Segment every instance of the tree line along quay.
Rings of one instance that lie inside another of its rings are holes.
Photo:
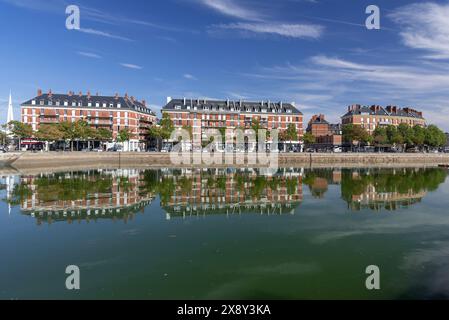
[[[1,138],[5,150],[82,151],[130,151],[134,152],[157,151],[168,152],[181,142],[178,132],[182,129],[188,136],[185,149],[194,152],[206,149],[210,152],[247,152],[272,150],[277,149],[281,152],[336,152],[353,151],[404,152],[442,151],[449,152],[446,134],[436,126],[427,123],[422,112],[409,108],[352,105],[341,118],[341,123],[330,124],[323,115],[314,115],[304,128],[304,116],[295,103],[265,101],[253,102],[239,100],[177,99],[167,98],[167,103],[162,110],[162,116],[159,120],[146,102],[127,95],[106,96],[70,92],[66,94],[44,93],[39,89],[37,96],[21,104],[21,121],[15,121],[8,117],[9,122],[2,127]],[[244,136],[244,143],[237,143],[235,136],[231,140],[225,135],[238,129]],[[259,141],[259,130],[265,131],[265,141]],[[220,134],[222,138],[209,134],[211,128]]]

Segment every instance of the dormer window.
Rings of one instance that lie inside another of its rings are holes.
[[[106,106],[106,103],[103,103],[103,108],[106,108],[107,104]]]
[[[175,110],[181,110],[181,106],[180,105],[176,105],[175,108]]]
[[[64,101],[64,106],[68,106],[68,101]]]
[[[60,106],[60,101],[58,101],[60,100],[56,101],[56,106]]]
[[[50,99],[50,101],[48,101],[48,105],[51,106],[53,105],[53,103]]]
[[[117,105],[117,108],[121,108],[121,104],[119,102]]]
[[[40,105],[44,105],[44,100],[41,100],[40,103]]]
[[[79,102],[78,105],[80,108],[82,106],[82,102]]]
[[[36,101],[34,100],[32,100],[31,104],[34,105],[36,105]]]
[[[92,102],[88,102],[88,107],[92,107]]]
[[[113,108],[114,106],[113,102],[112,104],[111,102],[109,105],[110,108]]]
[[[72,102],[72,106],[75,107],[76,107],[76,102],[74,102],[76,101]]]
[[[287,109],[287,113],[292,113],[292,110],[291,109]]]
[[[96,107],[100,107],[100,106],[99,102],[96,102]]]

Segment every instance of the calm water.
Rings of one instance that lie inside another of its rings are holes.
[[[315,298],[334,299],[359,298],[364,299],[449,298],[449,182],[446,169],[286,169],[268,177],[255,170],[179,170],[145,171],[131,170],[76,172],[41,175],[5,176],[1,178],[0,229],[0,299],[55,298],[219,299],[308,299]],[[81,291],[72,292],[65,289],[65,267],[77,264],[81,270]],[[365,289],[365,267],[375,264],[381,269],[381,290],[374,292]]]

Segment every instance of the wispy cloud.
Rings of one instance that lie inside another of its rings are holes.
[[[135,64],[125,63],[120,63],[121,66],[129,69],[140,70],[144,68],[140,66]]]
[[[100,59],[103,57],[99,55],[94,53],[81,51],[78,51],[77,54],[84,57],[92,58],[96,59]]]
[[[190,74],[185,74],[182,76],[186,79],[191,80],[198,80],[196,77]]]
[[[246,8],[237,3],[233,0],[199,0],[202,4],[224,15],[245,20],[256,21],[261,20],[264,16],[255,10],[248,8]]]
[[[229,24],[224,24],[212,26],[209,30],[213,32],[220,29],[223,30],[239,30],[241,31],[259,34],[269,34],[292,38],[312,38],[316,39],[320,37],[323,33],[324,27],[318,25],[298,24],[272,23],[233,23]]]
[[[428,3],[417,3],[398,8],[388,16],[403,28],[400,34],[405,45],[412,48],[425,50],[432,53],[427,58],[440,59],[449,59],[449,3],[440,4],[427,2]]]
[[[80,28],[78,31],[83,33],[100,36],[108,38],[126,41],[134,41],[134,40],[124,37],[118,35],[112,34],[108,32],[94,29],[88,28]]]
[[[289,63],[271,67],[260,67],[255,72],[243,74],[254,79],[248,83],[255,87],[244,87],[245,90],[252,90],[262,96],[268,90],[274,92],[281,98],[297,101],[301,110],[305,111],[306,118],[317,112],[324,112],[334,121],[338,121],[348,105],[353,103],[410,106],[422,110],[430,123],[435,123],[448,131],[449,116],[448,109],[449,93],[447,89],[449,85],[449,77],[448,66],[444,67],[442,63],[431,63],[425,64],[416,60],[405,61],[401,64],[373,64],[322,55],[317,55],[294,65]]]

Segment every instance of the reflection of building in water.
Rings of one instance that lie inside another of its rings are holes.
[[[173,179],[173,188],[166,198],[162,198],[162,204],[167,213],[168,219],[174,216],[185,216],[212,214],[240,214],[246,212],[253,212],[263,214],[282,214],[286,213],[293,214],[295,209],[303,201],[302,184],[302,169],[294,170],[280,169],[277,174],[263,177],[257,169],[244,169],[240,170],[228,169],[211,169],[199,170],[183,170],[180,174],[176,174],[172,171],[168,171],[163,175],[163,179]]]
[[[8,214],[11,215],[11,211],[12,207],[10,201],[13,195],[14,188],[16,184],[16,177],[12,175],[6,175],[8,176],[1,177],[1,189],[5,191],[6,201],[8,205]]]
[[[342,173],[340,169],[332,169],[328,168],[322,169],[315,169],[306,171],[305,175],[304,184],[308,185],[311,195],[315,198],[321,199],[325,197],[325,195],[329,188],[329,185],[339,185],[341,182],[341,177]]]
[[[448,172],[439,168],[378,169],[373,169],[343,170],[342,179],[342,197],[347,202],[350,209],[356,211],[364,209],[379,210],[395,210],[413,205],[419,203],[427,195],[428,191],[436,190],[440,184],[444,182]]]
[[[142,175],[136,170],[121,170],[117,171],[104,171],[80,172],[28,177],[21,177],[21,185],[26,187],[26,191],[21,195],[20,204],[23,212],[37,218],[39,224],[43,219],[49,222],[65,220],[70,222],[74,220],[119,219],[127,220],[132,219],[134,214],[152,202],[154,195],[141,191]]]
[[[440,184],[445,181],[447,174],[445,170],[438,168],[416,168],[394,169],[383,168],[347,169],[334,169],[327,168],[321,169],[305,170],[304,184],[309,186],[310,191],[313,197],[321,199],[325,197],[330,185],[341,185],[341,190],[342,198],[347,202],[350,209],[355,210],[367,209],[378,210],[384,209],[389,210],[395,210],[401,207],[410,206],[419,202],[424,198],[429,190],[436,190]]]
[[[427,192],[423,191],[416,192],[411,189],[405,192],[404,191],[400,192],[396,191],[392,192],[381,192],[377,191],[375,185],[368,185],[363,193],[358,195],[353,195],[350,205],[352,210],[358,210],[364,208],[369,208],[375,210],[386,209],[391,210],[395,210],[400,207],[409,206],[420,202],[427,194]]]

